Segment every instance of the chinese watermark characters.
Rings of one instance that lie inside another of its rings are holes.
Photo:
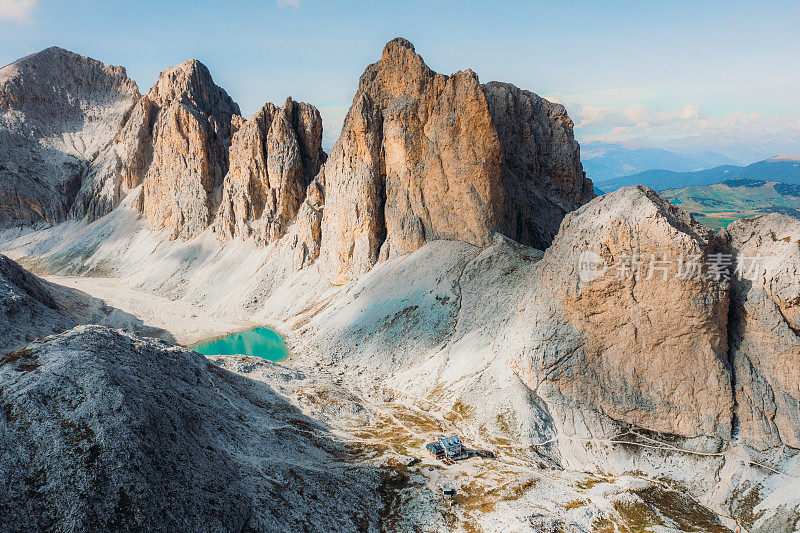
[[[690,281],[726,281],[734,277],[738,279],[747,278],[755,278],[763,272],[764,257],[758,256],[737,256],[727,253],[717,252],[706,254],[699,253],[686,256],[672,256],[668,252],[648,254],[625,253],[618,255],[610,265],[600,254],[590,251],[583,251],[578,258],[578,272],[581,282],[590,282],[611,274],[618,280],[626,280],[667,281],[671,279]]]

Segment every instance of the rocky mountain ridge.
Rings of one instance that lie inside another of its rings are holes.
[[[104,148],[119,132],[139,97],[138,87],[127,76],[124,68],[104,65],[100,62],[57,47],[52,47],[21,59],[0,69],[0,152],[4,153],[0,167],[0,224],[5,227],[21,223],[45,222],[53,225],[68,218],[93,162]]]
[[[546,248],[565,214],[593,197],[592,186],[583,173],[571,123],[563,107],[505,83],[480,84],[476,75],[469,70],[445,77],[430,70],[408,41],[398,38],[385,45],[382,59],[366,69],[330,161],[321,148],[322,122],[315,107],[288,99],[281,108],[268,103],[247,121],[231,98],[214,83],[207,68],[195,59],[164,71],[149,92],[141,97],[134,88],[126,109],[107,138],[96,139],[92,157],[86,157],[81,172],[70,177],[74,189],[58,219],[43,218],[56,223],[69,216],[94,220],[112,211],[129,194],[140,194],[137,205],[153,231],[166,231],[171,238],[191,239],[210,228],[223,240],[253,238],[263,246],[278,239],[296,222],[303,237],[298,253],[300,266],[309,264],[319,256],[332,279],[347,281],[367,271],[377,261],[411,252],[432,239],[450,238],[485,246],[498,231],[525,244]],[[30,97],[25,79],[32,64],[48,62],[47,50],[6,72],[8,103]],[[74,59],[104,68],[96,60]],[[123,70],[108,66],[107,70],[124,76]]]
[[[471,70],[445,76],[431,71],[407,40],[395,38],[363,75],[340,137],[328,160],[320,149],[321,123],[314,107],[288,99],[281,108],[268,103],[247,122],[199,63],[188,62],[165,72],[148,94],[138,100],[119,133],[93,163],[86,192],[89,219],[43,228],[0,231],[1,247],[44,272],[115,277],[132,289],[203,307],[219,316],[275,325],[291,341],[295,363],[333,371],[350,386],[373,392],[377,402],[405,398],[450,419],[472,442],[542,469],[569,469],[613,476],[633,474],[670,483],[752,531],[790,530],[798,525],[800,374],[797,315],[800,303],[800,228],[797,221],[776,215],[739,222],[715,234],[646,187],[630,187],[592,200],[591,184],[583,175],[571,123],[561,107],[505,83],[482,84]],[[85,329],[34,344],[39,358],[60,357],[65,347],[90,367],[96,350],[83,347],[84,338],[112,338],[109,332]],[[147,354],[164,351],[146,341],[114,338],[109,342],[123,353],[144,342]],[[735,259],[766,257],[760,268],[737,275]],[[709,266],[721,254],[733,261],[714,277]],[[4,371],[14,384],[25,380],[12,360]],[[581,270],[587,255],[603,272]],[[17,426],[25,442],[40,438]],[[186,409],[205,400],[192,395]],[[147,365],[130,370],[150,376]],[[537,522],[520,509],[531,529]],[[692,259],[699,270],[685,271]],[[548,507],[559,518],[565,511]]]
[[[522,243],[544,248],[550,243],[564,215],[594,197],[591,183],[584,175],[570,121],[563,107],[505,83],[480,84],[476,74],[469,69],[447,76],[431,71],[409,41],[398,37],[387,44],[379,61],[367,67],[325,170],[326,206],[322,232],[322,263],[332,280],[351,281],[369,270],[377,261],[412,252],[431,239],[453,239],[484,247],[498,231]]]
[[[311,191],[306,190],[317,175],[326,155],[321,148],[322,130],[322,119],[317,109],[309,104],[299,103],[289,98],[280,109],[269,102],[251,118],[237,127],[230,152],[230,168],[225,180],[220,207],[215,220],[217,232],[225,239],[254,236],[258,242],[265,244],[281,238],[297,215],[302,203],[309,197],[311,206],[322,206],[322,185],[316,183]]]

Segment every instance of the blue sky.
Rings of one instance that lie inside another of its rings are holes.
[[[144,93],[163,69],[191,57],[202,60],[248,116],[266,101],[281,102],[289,95],[317,105],[324,115],[328,147],[335,138],[364,66],[379,58],[383,44],[398,34],[410,39],[432,68],[444,74],[471,67],[483,81],[505,80],[565,104],[575,123],[579,141],[618,141],[685,150],[717,150],[744,161],[784,151],[800,153],[800,2],[469,2],[429,1],[381,2],[341,2],[302,0],[208,2],[204,1],[100,1],[0,0],[0,65],[54,44],[126,68]]]

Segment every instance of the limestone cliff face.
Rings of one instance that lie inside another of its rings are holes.
[[[296,247],[303,265],[314,261],[319,253],[324,182],[312,186],[312,200],[305,205],[306,194],[326,157],[321,148],[322,121],[316,107],[288,99],[281,108],[268,103],[249,121],[242,120],[238,106],[214,82],[206,66],[192,59],[162,72],[154,86],[143,97],[121,67],[104,67],[102,63],[53,47],[3,68],[0,79],[0,147],[9,157],[0,164],[0,224],[15,224],[26,221],[59,222],[69,217],[93,220],[112,212],[131,191],[141,186],[141,195],[136,204],[153,230],[167,230],[172,238],[191,238],[215,222],[221,239],[254,236],[262,245],[280,238],[299,215]]]
[[[0,212],[0,224],[6,225],[30,222],[58,223],[68,218],[76,197],[88,179],[90,164],[119,133],[127,116],[139,98],[137,86],[127,76],[124,68],[104,64],[57,47],[52,47],[21,59],[0,69]]]
[[[239,109],[226,92],[215,84],[207,68],[197,60],[190,60],[162,72],[154,86],[137,102],[120,133],[92,164],[90,174],[91,178],[81,192],[74,210],[76,216],[88,215],[91,220],[109,213],[134,188],[143,184],[142,198],[139,204],[151,228],[157,230],[168,229],[173,237],[189,238],[203,230],[211,223],[218,199],[218,189],[228,168],[228,152],[232,133],[231,118],[239,114]]]
[[[154,86],[146,96],[158,110],[153,129],[152,140],[153,151],[152,160],[144,178],[142,208],[150,227],[157,230],[168,229],[174,237],[191,237],[203,230],[211,223],[217,200],[214,196],[228,169],[228,151],[230,144],[232,115],[239,115],[239,108],[222,89],[215,85],[206,67],[196,60],[191,60],[163,72]]]
[[[728,281],[708,270],[709,257],[724,248],[715,236],[651,190],[643,187],[631,187],[597,199],[565,218],[561,230],[537,267],[540,274],[535,294],[517,314],[528,324],[531,335],[519,360],[519,372],[525,383],[546,400],[553,418],[566,434],[596,435],[607,431],[612,420],[654,431],[688,437],[706,436],[727,439],[731,436],[733,398],[727,348]],[[595,272],[579,267],[587,252],[603,267]]]
[[[321,146],[322,118],[313,106],[288,100],[281,108],[268,103],[248,121],[241,120],[238,107],[213,80],[206,67],[194,59],[166,70],[144,97],[121,70],[59,49],[49,49],[4,68],[0,104],[6,108],[0,140],[13,156],[0,170],[9,181],[0,203],[11,223],[27,220],[60,221],[69,216],[94,220],[112,211],[132,190],[142,186],[137,204],[152,230],[166,230],[172,238],[191,238],[212,225],[222,239],[253,237],[263,245],[281,238],[296,220],[301,241],[292,245],[308,264],[322,254],[324,268],[334,282],[356,279],[380,260],[411,252],[433,239],[452,239],[485,246],[497,230],[518,241],[543,248],[550,242],[563,216],[592,197],[590,182],[584,178],[570,120],[562,107],[504,83],[481,84],[470,70],[446,76],[431,71],[407,40],[396,39],[385,46],[382,59],[366,69],[327,170],[312,184],[326,158]],[[22,186],[45,175],[45,186]]]
[[[233,137],[230,153],[230,168],[224,180],[223,191],[215,226],[220,236],[225,239],[254,236],[258,242],[265,244],[280,238],[297,215],[306,196],[306,189],[317,174],[325,156],[321,148],[322,130],[322,119],[317,109],[309,104],[295,102],[290,98],[279,108],[270,103],[266,104],[249,120],[240,125]]]
[[[573,124],[564,107],[507,83],[491,82],[481,86],[486,98],[493,125],[500,141],[503,164],[502,175],[503,188],[506,194],[506,203],[500,231],[516,240],[543,250],[547,248],[558,231],[563,216],[595,197],[591,180],[585,178],[581,163],[578,143],[574,139]]]
[[[768,215],[733,223],[726,231],[739,266],[732,288],[731,352],[735,373],[735,390],[741,438],[750,446],[760,449],[783,445],[800,448],[800,221],[781,215]]]
[[[118,139],[96,160],[93,186],[82,203],[91,219],[106,214],[132,189],[143,183],[140,207],[151,229],[169,230],[173,238],[192,238],[213,223],[218,235],[224,240],[254,236],[260,244],[267,244],[281,237],[301,210],[308,189],[326,156],[321,148],[322,120],[316,107],[288,99],[281,108],[268,103],[246,122],[239,115],[239,108],[222,89],[215,85],[206,67],[193,59],[163,72],[154,86],[137,104]],[[321,199],[311,212],[304,208],[301,222],[310,230],[306,248],[318,250],[301,263],[306,264],[318,255]]]
[[[534,95],[505,84],[480,85],[477,75],[469,70],[446,76],[431,71],[407,40],[398,38],[385,45],[381,60],[366,69],[337,143],[326,166],[326,206],[323,224],[322,260],[325,271],[337,282],[356,278],[371,268],[379,259],[405,254],[434,239],[454,239],[481,246],[489,243],[495,230],[521,242],[542,247],[550,242],[563,215],[594,196],[580,165],[577,146],[563,108],[545,102]]]
[[[89,178],[84,183],[71,210],[71,214],[77,218],[86,217],[90,220],[94,220],[112,211],[131,190],[140,185],[152,159],[153,151],[152,142],[153,124],[158,110],[149,98],[140,98],[135,105],[120,132],[115,138],[98,156],[89,166]]]

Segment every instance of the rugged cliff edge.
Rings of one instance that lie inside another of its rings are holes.
[[[488,244],[497,230],[522,243],[544,248],[550,243],[564,215],[594,197],[591,184],[583,172],[570,121],[562,107],[505,83],[480,84],[477,75],[469,69],[447,76],[431,71],[409,41],[399,38],[387,43],[380,60],[366,68],[339,138],[325,167],[326,205],[322,231],[322,265],[330,277],[340,282],[358,278],[379,260],[412,252],[433,239],[454,239],[480,246]]]
[[[784,445],[800,450],[800,221],[783,215],[766,215],[733,223],[726,232],[737,259],[738,273],[733,282],[730,330],[732,362],[734,371],[739,435],[748,445],[761,450]]]
[[[0,332],[0,355],[21,347],[37,338],[54,333],[59,333],[74,326],[75,320],[63,313],[50,291],[47,283],[33,275],[4,255],[0,255]]]
[[[289,99],[281,108],[268,103],[249,122],[241,119],[238,105],[213,80],[206,66],[194,59],[163,71],[154,86],[143,97],[121,67],[107,67],[98,61],[54,47],[14,62],[0,71],[0,148],[7,156],[0,164],[0,225],[43,222],[53,224],[72,218],[95,220],[111,212],[135,189],[140,196],[136,203],[152,230],[165,230],[173,238],[189,239],[208,229],[216,220],[221,239],[256,237],[263,245],[283,235],[301,209],[309,187],[326,157],[321,148],[322,121],[315,107]],[[320,239],[322,185],[310,192],[312,210],[301,213],[312,234],[307,240],[308,262],[317,257]]]
[[[154,86],[139,100],[119,136],[97,160],[92,179],[82,191],[79,207],[93,217],[104,215],[116,206],[125,194],[139,185],[143,186],[140,206],[152,229],[167,229],[173,237],[192,237],[210,225],[218,203],[217,191],[228,169],[228,151],[230,146],[232,117],[239,114],[239,108],[225,92],[214,83],[207,68],[200,61],[190,60],[162,72]]]
[[[691,437],[704,436],[730,439],[733,400],[727,350],[728,281],[707,271],[709,258],[723,249],[716,236],[648,188],[632,187],[597,199],[565,218],[562,229],[537,266],[540,273],[534,298],[519,313],[531,334],[520,353],[519,370],[521,379],[547,401],[551,415],[566,432],[579,436],[609,435],[614,421],[663,433]],[[581,270],[588,254],[599,259],[602,271]],[[572,415],[576,409],[582,413],[596,412],[599,419]]]
[[[222,198],[216,220],[216,228],[224,239],[255,237],[259,243],[266,244],[282,237],[297,215],[307,195],[307,190],[327,156],[321,148],[322,132],[322,119],[317,109],[309,104],[296,102],[289,97],[281,108],[267,102],[250,120],[240,123],[234,136],[230,152],[230,169],[224,180]],[[312,200],[313,204],[321,205],[321,197],[317,203]]]

